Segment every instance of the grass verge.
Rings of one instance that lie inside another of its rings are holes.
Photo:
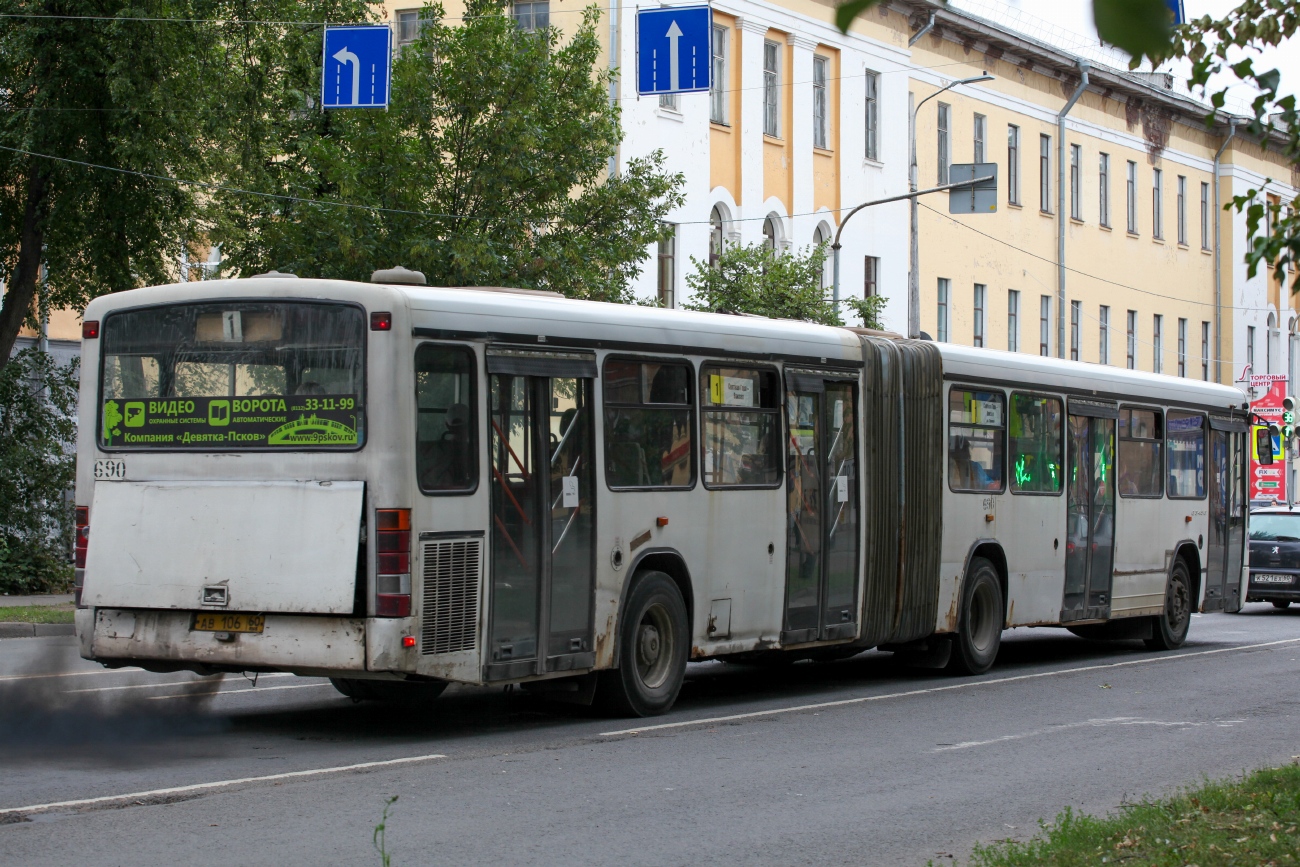
[[[1125,807],[1121,813],[1108,819],[1076,814],[1067,809],[1031,841],[977,846],[971,856],[971,867],[1019,867],[1023,865],[1062,867],[1105,864],[1148,865],[1155,867],[1219,867],[1223,865],[1300,865],[1300,766],[1294,765],[1257,771],[1240,780],[1214,782],[1163,801],[1146,801]]]
[[[14,622],[48,624],[74,623],[74,607],[70,605],[58,605],[56,606],[38,606],[0,607],[0,622]]]

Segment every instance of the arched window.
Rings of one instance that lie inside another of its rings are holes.
[[[779,249],[779,232],[774,215],[770,215],[763,221],[762,231],[764,239],[763,245],[770,251],[774,253]]]
[[[830,244],[832,239],[831,231],[825,223],[821,223],[816,227],[813,237],[813,244],[815,248]],[[831,251],[826,249],[826,258],[823,263],[821,277],[821,286],[824,290],[832,283],[832,269]]]
[[[709,257],[710,265],[714,266],[722,252],[724,241],[724,220],[723,215],[719,207],[715,205],[710,213],[710,228]]]
[[[1266,342],[1266,373],[1272,374],[1275,369],[1280,368],[1279,350],[1280,346],[1280,335],[1278,331],[1278,321],[1276,315],[1270,311],[1267,319]]]

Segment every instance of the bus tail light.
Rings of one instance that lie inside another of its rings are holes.
[[[84,572],[88,547],[89,531],[88,506],[77,506],[75,510],[74,561],[74,602],[78,608],[81,603],[81,596],[84,583]]]
[[[376,515],[376,617],[408,617],[411,612],[411,532],[410,509],[378,509]]]

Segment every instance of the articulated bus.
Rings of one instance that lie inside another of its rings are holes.
[[[1183,643],[1193,611],[1238,610],[1243,600],[1247,409],[1240,390],[1184,379],[791,321],[584,302],[527,290],[428,288],[418,273],[393,268],[364,283],[269,275],[138,289],[95,299],[85,311],[77,490],[77,629],[84,658],[164,672],[283,672],[326,677],[353,699],[427,700],[450,684],[515,684],[637,716],[671,708],[690,660],[767,661],[840,658],[878,647],[960,673],[984,673],[994,662],[1004,627],[1059,626],[1093,638],[1140,638],[1156,649]]]

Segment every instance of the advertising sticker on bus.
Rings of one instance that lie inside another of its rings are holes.
[[[356,395],[303,396],[265,395],[245,398],[211,397],[153,400],[109,400],[104,403],[102,414],[102,443],[106,447],[155,446],[186,448],[207,446],[276,447],[313,446],[352,446],[358,444],[357,421],[358,401]]]

